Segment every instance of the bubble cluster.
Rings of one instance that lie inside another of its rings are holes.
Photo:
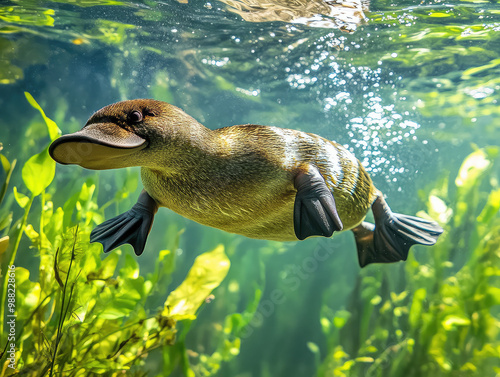
[[[230,61],[228,57],[225,57],[219,60],[203,58],[201,61],[203,64],[210,65],[218,67],[222,67],[229,63]]]
[[[357,65],[340,59],[326,47],[332,44],[325,35],[315,43],[317,51],[312,59],[302,59],[285,69],[288,75],[286,79],[291,88],[302,90],[308,89],[316,91],[317,99],[322,105],[326,119],[335,127],[339,127],[339,122],[344,125],[346,133],[335,135],[335,139],[347,141],[344,145],[354,152],[368,171],[375,174],[382,174],[386,180],[396,182],[398,174],[408,173],[410,169],[398,157],[398,151],[406,145],[417,141],[416,131],[421,127],[412,112],[399,110],[402,106],[396,105],[407,99],[398,95],[398,87],[401,77],[397,77],[392,71],[385,69],[382,62],[375,68]],[[337,46],[347,44],[346,40],[341,41],[337,39],[333,44]],[[359,43],[348,43],[353,48],[358,48]]]

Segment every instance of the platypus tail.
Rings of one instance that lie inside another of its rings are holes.
[[[132,245],[137,256],[143,253],[148,235],[152,226],[155,213],[157,212],[158,206],[144,189],[140,195],[136,204],[128,211],[102,223],[92,230],[90,237],[90,242],[100,242],[103,246],[103,251],[106,253],[126,243]]]
[[[439,235],[444,231],[437,223],[417,217],[394,213],[390,209],[380,193],[378,197],[372,205],[372,210],[375,221],[375,225],[367,222],[363,222],[357,227],[352,230],[355,236],[358,254],[359,263],[362,268],[371,263],[389,263],[406,260],[411,246],[415,244],[419,244],[429,246],[435,244]]]

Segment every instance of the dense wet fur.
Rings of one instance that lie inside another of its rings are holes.
[[[333,231],[353,229],[355,235],[361,266],[376,262],[386,263],[405,259],[412,244],[433,245],[443,230],[435,223],[414,217],[392,213],[361,164],[345,147],[316,135],[288,129],[255,125],[242,125],[210,130],[175,106],[156,100],[134,100],[121,102],[105,107],[94,114],[79,133],[64,136],[52,143],[49,153],[60,163],[74,163],[94,169],[100,169],[141,166],[141,175],[145,189],[139,202],[148,203],[102,224],[93,231],[97,241],[103,243],[106,251],[126,242],[133,243],[137,253],[142,252],[155,211],[143,209],[163,206],[199,223],[253,238],[283,241],[297,240],[295,225],[301,239],[313,235],[330,235]],[[298,202],[298,207],[306,206],[307,216],[298,213],[294,220],[294,204],[297,199],[297,178],[301,183],[298,191],[306,203]],[[326,229],[318,229],[318,218],[325,220],[320,203],[326,203],[331,223]],[[370,206],[373,210],[376,225],[362,222]],[[96,146],[94,159],[86,146],[93,142]],[[138,112],[142,114],[139,120],[129,115]],[[115,235],[117,228],[125,229],[119,237]],[[70,156],[76,160],[64,160]]]
[[[296,190],[293,185],[293,177],[301,170],[307,169],[309,164],[316,166],[325,179],[327,185],[332,191],[345,230],[360,224],[376,197],[376,191],[369,176],[359,162],[343,146],[315,135],[293,130],[256,125],[242,125],[210,130],[176,107],[160,101],[150,100],[133,100],[112,104],[96,112],[88,121],[85,127],[94,124],[117,124],[117,132],[129,131],[147,140],[148,146],[131,156],[121,160],[122,166],[142,166],[141,175],[145,189],[161,206],[165,206],[186,217],[203,224],[250,237],[284,241],[296,240],[293,228],[293,210]],[[144,113],[143,123],[131,125],[126,117],[134,108]]]
[[[340,157],[338,161],[346,167],[343,172],[341,181],[336,180],[333,173],[328,170],[328,151],[318,145],[318,139],[322,140],[323,145],[329,144],[342,151],[342,156],[348,153],[342,146],[314,135],[292,130],[286,130],[299,142],[297,158],[288,165],[284,166],[285,145],[281,136],[274,127],[250,125],[241,125],[209,131],[206,142],[211,148],[205,148],[194,163],[180,164],[178,169],[183,170],[170,174],[164,174],[158,169],[142,168],[142,177],[146,189],[159,204],[175,211],[184,216],[200,223],[249,237],[285,241],[296,240],[293,228],[293,209],[296,191],[293,185],[293,177],[302,169],[307,169],[307,165],[311,163],[317,167],[322,175],[331,176],[329,187],[333,192],[345,229],[351,228],[362,221],[373,200],[375,190],[368,175],[358,162],[355,170]],[[353,170],[361,172],[354,177]]]

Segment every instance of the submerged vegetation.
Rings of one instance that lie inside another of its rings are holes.
[[[500,1],[401,1],[396,4],[385,0],[332,2],[318,1],[179,0],[170,2],[97,0],[10,0],[0,6],[0,164],[0,376],[73,376],[280,377],[498,377],[500,373],[500,110]],[[74,167],[56,166],[47,153],[48,144],[62,133],[76,132],[92,111],[116,101],[141,97],[154,98],[175,104],[211,128],[246,122],[301,129],[349,145],[397,212],[433,218],[446,230],[434,248],[413,247],[406,263],[358,268],[352,234],[342,233],[329,238],[287,243],[250,240],[192,223],[167,210],[159,210],[144,254],[138,259],[128,245],[103,255],[100,244],[89,244],[89,232],[99,223],[129,209],[141,191],[139,172],[133,168],[97,173]],[[340,19],[329,12],[343,4],[351,9]]]
[[[79,376],[121,373],[140,376],[155,368],[167,377],[178,368],[184,376],[208,376],[216,374],[224,361],[228,362],[238,355],[242,340],[251,335],[263,286],[256,288],[254,299],[249,301],[244,311],[219,318],[218,343],[213,354],[201,355],[190,349],[186,337],[201,308],[213,299],[212,291],[217,289],[228,273],[230,263],[222,245],[197,257],[183,282],[172,291],[167,290],[175,267],[175,254],[182,232],[178,232],[172,250],[160,250],[151,272],[142,275],[134,256],[117,249],[102,259],[100,245],[88,243],[90,230],[103,219],[103,209],[114,205],[135,190],[136,183],[126,184],[121,192],[99,209],[96,200],[97,179],[88,179],[61,207],[55,208],[52,199],[57,190],[53,183],[55,167],[45,148],[25,162],[22,171],[23,187],[9,187],[11,174],[16,164],[1,156],[5,177],[2,190],[25,212],[19,220],[13,222],[13,212],[3,207],[0,220],[3,235],[1,242],[2,272],[15,263],[22,237],[30,241],[30,250],[23,249],[35,256],[38,266],[36,271],[19,266],[15,268],[16,288],[16,372],[28,376],[58,375]],[[412,253],[395,278],[390,276],[387,269],[366,269],[361,272],[344,308],[330,307],[331,295],[337,295],[336,289],[324,291],[320,320],[327,343],[324,356],[317,344],[307,343],[318,362],[318,376],[491,376],[500,370],[499,308],[500,254],[500,190],[497,173],[499,147],[475,150],[463,163],[456,179],[444,178],[419,194],[428,204],[427,213],[418,214],[436,219],[447,229],[443,239],[420,262]],[[47,117],[31,95],[26,94],[28,101],[41,112],[51,140],[60,135],[56,124]],[[16,375],[8,368],[6,331],[2,331],[2,375]],[[2,277],[2,316],[7,315],[5,273]],[[162,361],[152,369],[147,361],[156,351]],[[32,211],[34,201],[39,201],[38,211]],[[164,305],[155,307],[159,300],[164,300]]]
[[[367,270],[360,273],[347,310],[334,311],[327,306],[323,306],[322,327],[330,342],[328,354],[321,366],[321,376],[491,376],[500,372],[500,216],[500,188],[497,174],[492,172],[499,159],[500,147],[475,150],[462,164],[455,180],[442,179],[428,192],[421,192],[422,199],[428,200],[428,216],[439,220],[446,228],[443,239],[419,262],[412,253],[398,277],[399,284],[382,271]]]
[[[103,217],[95,201],[96,182],[89,180],[59,208],[54,208],[50,186],[54,176],[55,165],[45,149],[31,158],[23,165],[22,176],[24,184],[31,194],[25,195],[15,186],[11,193],[25,213],[19,221],[12,223],[12,212],[3,211],[1,220],[2,228],[9,235],[1,239],[8,246],[2,248],[2,271],[8,271],[3,267],[14,265],[21,237],[27,237],[31,242],[30,252],[35,254],[39,264],[34,281],[27,268],[15,267],[16,289],[16,349],[17,371],[23,375],[35,376],[52,375],[86,376],[96,374],[132,370],[133,375],[145,375],[133,368],[143,363],[148,354],[157,348],[163,347],[163,370],[166,376],[179,364],[187,376],[191,374],[183,342],[191,321],[196,320],[196,313],[226,276],[230,264],[222,245],[197,257],[183,282],[174,290],[167,294],[166,288],[175,265],[175,254],[169,250],[160,250],[153,272],[141,277],[135,258],[118,250],[101,260],[101,248],[95,244],[89,245],[89,232]],[[55,123],[48,118],[30,95],[26,94],[28,101],[42,113],[51,138],[56,138],[59,132]],[[146,312],[147,300],[152,298],[167,297],[163,307],[151,312]],[[3,187],[8,185],[12,166],[2,154],[3,168],[8,175]],[[2,302],[6,302],[6,273],[2,277]],[[16,374],[8,369],[9,360],[2,363],[2,375]],[[39,200],[42,211],[30,213],[34,200]],[[6,313],[7,305],[2,305],[2,319]],[[178,322],[182,323],[182,329],[178,331]],[[3,336],[2,345],[8,340]],[[3,350],[2,359],[7,357]]]

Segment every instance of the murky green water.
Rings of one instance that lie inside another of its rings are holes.
[[[389,2],[253,1],[52,1],[25,0],[0,3],[0,141],[3,146],[1,185],[8,181],[0,209],[0,244],[3,320],[0,350],[15,343],[15,369],[9,367],[8,353],[2,355],[2,374],[9,375],[18,370],[30,376],[54,375],[221,376],[241,377],[274,376],[498,376],[500,372],[500,201],[498,148],[500,139],[500,2],[460,1]],[[291,243],[252,240],[196,224],[166,209],[160,209],[143,255],[137,258],[129,245],[104,256],[98,244],[88,245],[89,232],[97,224],[131,208],[142,188],[138,168],[96,172],[73,166],[55,166],[43,151],[58,132],[28,101],[24,93],[28,91],[64,134],[79,130],[95,110],[122,99],[153,98],[174,104],[211,129],[238,124],[263,124],[312,132],[345,145],[359,158],[395,212],[432,217],[446,229],[435,247],[413,247],[407,262],[358,268],[355,244],[351,232],[334,235],[333,239],[313,239]],[[10,341],[7,270],[16,264],[16,338]]]

